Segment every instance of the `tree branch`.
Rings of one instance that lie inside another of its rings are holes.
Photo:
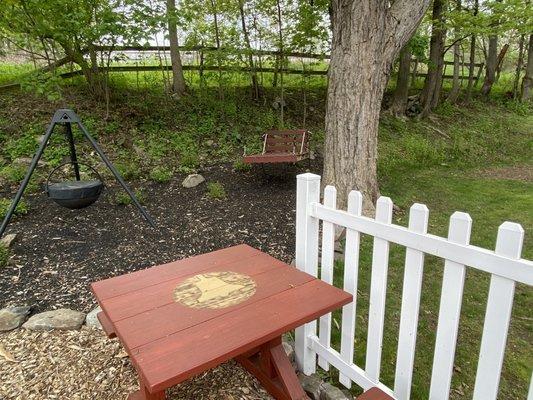
[[[420,22],[429,6],[431,0],[395,0],[392,4],[389,10],[389,30],[394,36],[395,42],[400,44],[401,48],[409,40],[416,30]]]

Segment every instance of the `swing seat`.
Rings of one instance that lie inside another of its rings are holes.
[[[59,205],[71,209],[79,209],[87,207],[97,201],[104,188],[103,182],[99,180],[87,180],[85,181],[68,181],[56,183],[50,183],[47,187],[47,195],[55,202]]]
[[[247,164],[288,163],[295,163],[305,159],[309,158],[309,141],[310,133],[306,130],[271,130],[264,134],[262,154],[244,155],[243,162]]]

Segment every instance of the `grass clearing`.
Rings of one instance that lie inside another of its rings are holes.
[[[408,221],[408,208],[415,202],[425,203],[430,211],[429,232],[446,237],[449,218],[455,210],[468,212],[473,220],[471,243],[489,249],[494,249],[498,226],[504,221],[509,219],[521,223],[526,231],[523,258],[531,259],[533,255],[533,215],[530,208],[533,203],[533,183],[514,180],[487,179],[482,177],[468,178],[458,171],[441,168],[422,171],[397,172],[382,187],[382,194],[390,197],[403,210],[395,215],[395,223],[406,226]],[[490,276],[468,268],[465,287],[451,399],[470,398],[473,390]],[[529,288],[517,285],[514,307],[500,390],[501,398],[526,398],[533,359],[530,349],[533,338],[533,325],[530,317],[533,301]],[[426,256],[412,393],[412,399],[428,398],[442,280],[443,260],[432,256]],[[397,350],[405,254],[405,249],[392,244],[390,255],[388,288],[382,364],[382,381],[390,387],[394,385],[394,369]],[[355,363],[363,367],[365,362],[372,252],[372,239],[363,235],[361,243],[355,348]],[[335,265],[335,284],[342,288],[342,262]],[[334,328],[333,339],[334,347],[339,349],[340,331]],[[335,383],[337,379],[336,373],[324,374]],[[340,325],[341,315],[336,312],[334,317]]]

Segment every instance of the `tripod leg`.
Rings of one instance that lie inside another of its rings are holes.
[[[113,174],[115,178],[122,187],[127,193],[130,197],[132,201],[137,208],[144,217],[151,227],[156,228],[155,223],[152,218],[142,206],[138,201],[134,194],[124,181],[117,170],[106,156],[95,140],[94,140],[85,127],[81,122],[77,122],[80,129],[107,166]]]
[[[72,123],[68,122],[65,125],[65,133],[67,137],[69,144],[70,151],[71,163],[74,169],[75,175],[77,181],[80,181],[80,175],[75,146],[72,130],[71,124]]]
[[[47,131],[43,140],[34,156],[25,176],[13,201],[0,227],[0,237],[2,236],[6,229],[24,192],[39,161],[49,140],[55,126],[55,123],[51,123]]]

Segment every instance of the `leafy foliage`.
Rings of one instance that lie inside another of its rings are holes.
[[[220,200],[226,198],[226,192],[223,185],[220,182],[217,181],[213,182],[209,182],[207,185],[207,194],[211,199]]]

